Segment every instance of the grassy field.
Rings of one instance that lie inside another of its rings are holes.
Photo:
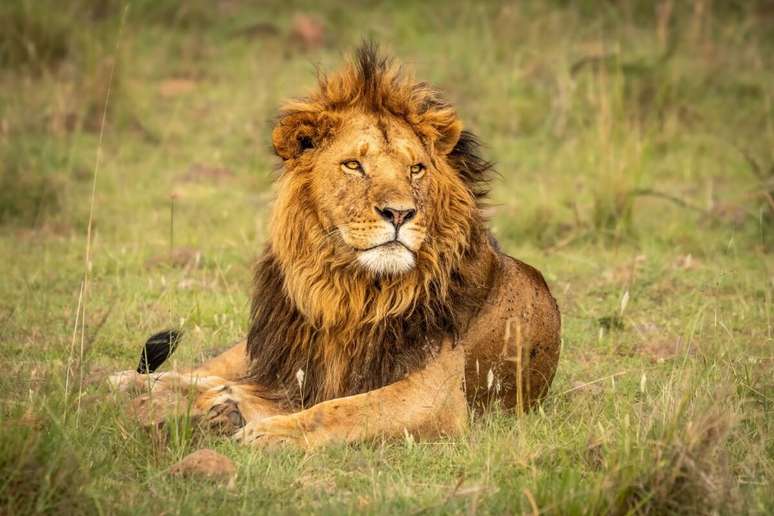
[[[672,513],[771,514],[774,510],[774,141],[774,10],[770,2],[709,0],[516,2],[254,2],[235,0],[172,2],[100,0],[9,0],[0,9],[0,513],[221,514],[244,513]],[[262,248],[277,162],[270,150],[271,119],[281,99],[305,93],[314,83],[316,65],[330,71],[365,35],[373,38],[447,93],[499,166],[492,193],[491,224],[504,250],[543,270],[563,312],[563,351],[556,379],[541,409],[521,417],[498,413],[474,420],[469,435],[453,441],[372,443],[310,452],[261,452],[191,431],[184,421],[174,424],[168,439],[158,439],[123,415],[120,401],[93,379],[108,371],[133,368],[144,338],[163,328],[182,326],[187,334],[173,362],[190,365],[242,336],[247,324],[252,262]],[[186,454],[208,445],[236,461],[239,476],[231,487],[169,477],[167,468]]]

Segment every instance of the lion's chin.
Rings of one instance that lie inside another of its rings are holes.
[[[396,243],[381,246],[358,252],[357,259],[361,266],[376,274],[399,274],[404,273],[412,269],[415,265],[415,259],[414,254],[402,245]]]

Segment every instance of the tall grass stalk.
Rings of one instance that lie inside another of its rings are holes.
[[[86,336],[86,326],[87,308],[89,297],[89,279],[92,266],[91,258],[93,237],[93,226],[97,185],[102,159],[104,137],[108,111],[110,104],[112,89],[112,85],[122,37],[127,15],[129,10],[129,3],[124,8],[120,20],[114,51],[114,58],[111,64],[100,123],[99,133],[93,170],[91,190],[89,201],[89,211],[86,236],[81,291],[79,305],[81,312],[80,316],[81,324],[79,359],[78,363],[79,375],[79,381],[76,416],[76,426],[77,428],[80,415],[83,390],[84,368],[84,348]]]

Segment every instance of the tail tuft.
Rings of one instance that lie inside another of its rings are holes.
[[[141,374],[145,374],[152,373],[166,361],[174,352],[182,336],[182,331],[178,330],[166,330],[150,337],[146,342],[142,351],[139,364],[136,371]]]

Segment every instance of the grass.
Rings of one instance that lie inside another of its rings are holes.
[[[765,2],[654,2],[386,3],[352,3],[193,1],[180,8],[171,2],[88,0],[66,2],[14,0],[0,7],[0,363],[0,513],[354,513],[773,513],[774,398],[774,98],[774,14]],[[470,128],[480,134],[500,172],[492,191],[491,224],[504,250],[543,270],[563,311],[563,350],[557,377],[542,408],[520,418],[497,413],[475,420],[468,436],[452,441],[371,443],[310,453],[257,451],[191,432],[183,420],[166,441],[136,427],[93,377],[134,366],[143,338],[165,327],[182,325],[188,333],[173,361],[188,365],[242,336],[246,327],[252,262],[263,246],[275,164],[269,148],[270,121],[281,99],[304,93],[314,82],[314,64],[330,70],[365,35],[371,35],[450,95]],[[234,488],[166,476],[170,464],[202,446],[211,446],[235,460],[239,474]],[[291,35],[296,13],[309,13],[325,23],[326,46],[310,48]],[[97,148],[101,149],[88,261],[85,257]],[[174,196],[174,254],[170,257],[170,205]],[[112,92],[104,127],[101,120],[109,82]]]

